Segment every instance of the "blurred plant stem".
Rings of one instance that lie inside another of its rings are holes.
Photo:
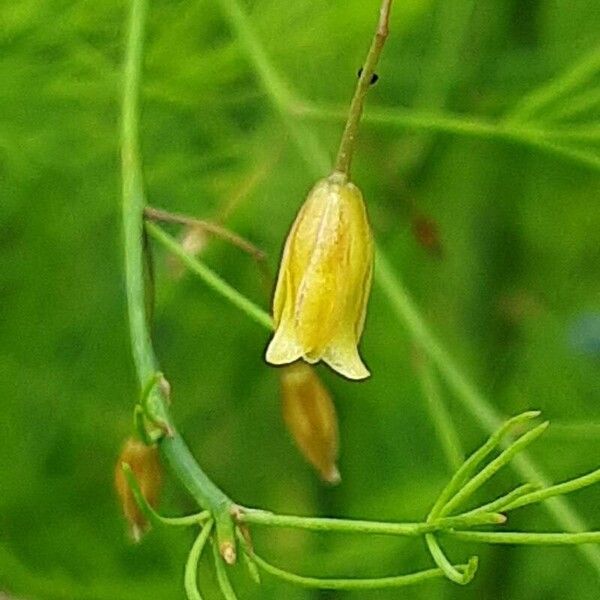
[[[565,144],[569,139],[579,141],[597,138],[597,134],[589,132],[589,126],[581,131],[562,128],[550,129],[518,123],[506,122],[499,123],[469,116],[467,117],[441,112],[435,113],[400,107],[392,108],[372,108],[365,112],[364,122],[380,126],[391,126],[403,129],[430,132],[442,132],[489,140],[501,140],[533,147],[550,154],[565,158],[590,169],[600,172],[600,156],[591,150],[583,149]],[[307,119],[331,121],[340,121],[344,119],[344,110],[333,107],[317,105],[302,101],[289,106],[291,114]]]
[[[458,469],[464,460],[464,453],[458,432],[452,418],[451,414],[443,400],[439,382],[437,378],[437,374],[430,363],[429,358],[416,349],[414,362],[416,372],[418,376],[431,420],[433,424],[449,469],[453,472]]]
[[[597,46],[578,60],[562,73],[555,78],[524,96],[505,117],[508,122],[521,122],[536,116],[542,110],[567,96],[594,77],[600,69],[600,46]]]
[[[145,198],[139,150],[139,96],[145,19],[147,7],[146,0],[132,0],[126,47],[123,84],[121,148],[122,162],[122,213],[124,232],[125,270],[128,313],[131,344],[140,390],[154,377],[159,368],[152,344],[145,303],[144,260],[144,218]],[[147,401],[147,408],[154,421],[162,424],[169,433],[162,438],[159,446],[162,454],[177,477],[185,486],[201,507],[210,510],[216,521],[217,533],[221,550],[230,560],[234,546],[233,523],[230,513],[232,502],[208,477],[196,462],[173,424],[169,411],[169,400],[163,386],[153,385]]]
[[[146,228],[150,236],[179,258],[190,270],[201,278],[210,287],[233,304],[253,320],[269,330],[273,330],[273,321],[270,315],[226,282],[200,260],[189,253],[182,247],[180,243],[153,223],[147,223]]]

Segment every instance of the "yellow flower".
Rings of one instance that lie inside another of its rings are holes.
[[[373,242],[361,191],[340,172],[316,183],[299,212],[286,240],[273,301],[273,313],[276,330],[267,350],[266,358],[269,363],[277,365],[290,363],[302,358],[311,364],[322,360],[348,379],[362,379],[369,376],[369,372],[360,358],[357,347],[363,329],[372,276],[373,260]]]
[[[331,484],[338,484],[341,479],[336,463],[338,457],[339,441],[337,417],[335,407],[329,394],[312,367],[302,362],[297,362],[281,369],[282,409],[284,420],[297,445],[304,456],[318,471],[323,480]]]
[[[123,472],[122,463],[128,464],[137,482],[144,497],[150,506],[156,507],[161,488],[162,472],[157,448],[153,446],[147,446],[140,441],[129,437],[124,444],[115,467],[115,488],[122,505],[123,512],[129,524],[131,536],[135,541],[139,541],[149,525],[138,505]]]

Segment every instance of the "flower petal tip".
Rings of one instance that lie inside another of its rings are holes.
[[[302,355],[302,350],[297,342],[289,336],[283,333],[281,329],[278,329],[269,344],[266,351],[265,358],[267,362],[273,365],[282,365],[291,363],[299,359]]]

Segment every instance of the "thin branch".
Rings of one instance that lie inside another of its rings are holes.
[[[458,470],[464,461],[464,453],[457,430],[447,406],[443,400],[438,380],[428,358],[418,351],[414,361],[416,370],[427,406],[429,415],[432,421],[443,452],[452,473]]]
[[[144,215],[146,219],[154,221],[179,224],[197,228],[201,230],[214,235],[239,248],[251,256],[258,261],[264,261],[267,255],[260,249],[247,240],[228,229],[215,223],[190,217],[185,215],[170,212],[160,209],[145,206]]]
[[[272,330],[274,324],[270,315],[251,301],[225,281],[201,261],[190,254],[171,236],[153,223],[146,223],[146,229],[150,236],[160,243],[168,250],[177,256],[190,270],[201,278],[210,287],[255,321],[267,329]]]
[[[464,541],[493,544],[536,545],[567,545],[600,544],[600,531],[596,531],[576,533],[557,533],[501,532],[448,531],[447,534],[457,539]]]
[[[515,500],[532,492],[537,490],[539,486],[535,484],[527,483],[516,488],[492,501],[465,513],[462,515],[471,515],[480,512],[501,512],[503,513],[510,509],[506,508]]]
[[[259,567],[276,578],[283,580],[301,587],[310,588],[336,590],[370,590],[402,587],[421,583],[429,580],[444,577],[444,572],[440,569],[431,569],[410,574],[391,577],[357,579],[342,579],[307,577],[288,572],[272,565],[254,553],[253,557]],[[458,565],[456,569],[466,569],[466,565]]]
[[[528,505],[543,501],[558,495],[563,495],[592,485],[600,481],[600,468],[587,474],[574,479],[523,495],[504,506],[503,510],[508,511]]]
[[[370,87],[372,78],[389,32],[389,22],[392,0],[382,0],[378,24],[368,53],[362,69],[350,107],[345,127],[342,136],[334,168],[338,172],[350,177],[350,169],[360,122],[363,111],[366,95]]]
[[[429,515],[430,520],[438,517],[452,496],[459,492],[463,485],[477,468],[502,442],[505,437],[528,421],[540,415],[539,411],[529,411],[513,417],[501,425],[489,438],[485,443],[469,456],[457,471],[456,471],[438,497]]]
[[[436,537],[432,534],[426,534],[425,538],[428,549],[435,563],[444,573],[448,579],[460,585],[466,585],[474,578],[478,565],[478,557],[474,556],[470,558],[467,568],[461,571],[456,568],[448,559],[437,541]]]
[[[440,516],[445,516],[466,502],[474,493],[479,488],[502,468],[508,464],[516,455],[536,440],[539,436],[543,434],[549,423],[546,421],[532,430],[527,432],[515,441],[471,479],[447,502],[440,512]]]
[[[318,532],[329,532],[405,536],[418,536],[443,529],[469,527],[490,524],[501,524],[505,522],[505,517],[497,513],[479,513],[465,517],[461,515],[442,518],[423,523],[404,523],[318,517],[304,517],[276,514],[265,511],[246,509],[242,508],[237,518],[239,523],[267,526],[302,529]]]
[[[161,515],[152,508],[145,498],[142,492],[131,468],[127,463],[123,463],[122,468],[126,479],[130,487],[138,506],[148,521],[154,525],[183,526],[197,525],[207,521],[210,517],[209,511],[203,511],[197,514],[180,517],[166,517]]]
[[[198,588],[198,584],[197,577],[199,560],[210,535],[214,522],[210,520],[201,530],[194,543],[191,549],[185,566],[184,577],[184,587],[189,600],[203,600]]]

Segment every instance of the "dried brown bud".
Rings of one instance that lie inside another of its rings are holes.
[[[149,524],[138,506],[132,491],[123,472],[122,464],[126,463],[130,468],[144,497],[150,506],[156,507],[158,500],[161,486],[162,474],[157,448],[153,446],[147,446],[140,441],[133,438],[128,438],[123,446],[116,465],[114,482],[116,491],[121,503],[124,514],[129,524],[131,536],[135,541],[139,541],[144,533],[149,528]]]
[[[337,416],[331,397],[312,367],[303,362],[299,361],[281,369],[282,407],[284,420],[297,445],[306,459],[314,466],[323,480],[331,484],[337,484],[341,479],[336,463],[338,458],[339,442]]]

